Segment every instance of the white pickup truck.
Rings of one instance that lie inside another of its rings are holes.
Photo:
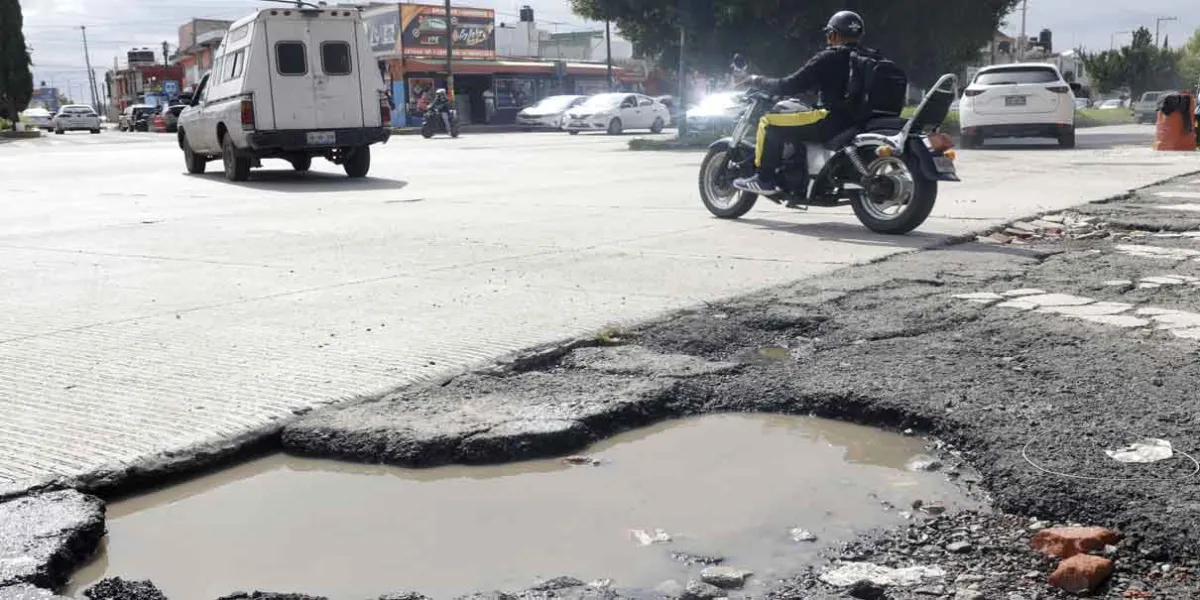
[[[229,181],[244,181],[264,157],[288,160],[296,171],[307,171],[316,155],[343,166],[349,177],[366,177],[370,167],[370,145],[389,140],[390,107],[381,74],[371,52],[368,38],[359,10],[302,4],[299,8],[265,8],[234,23],[214,56],[213,68],[202,79],[178,119],[177,137],[189,173],[204,173],[207,161],[221,159]]]
[[[1171,93],[1164,91],[1148,91],[1143,93],[1140,100],[1134,103],[1132,107],[1132,113],[1137,123],[1154,123],[1157,119],[1157,114],[1162,98]]]

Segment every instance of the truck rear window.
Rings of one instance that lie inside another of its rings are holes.
[[[294,76],[307,74],[307,61],[305,43],[298,41],[282,41],[276,43],[275,49],[277,69],[280,74]]]
[[[352,66],[350,48],[349,43],[337,41],[335,42],[325,42],[321,44],[321,51],[322,65],[324,73],[328,75],[349,75],[352,71]]]
[[[1059,83],[1061,79],[1054,69],[1031,67],[1018,67],[1016,68],[1001,68],[979,73],[974,83],[982,85],[1046,84]]]

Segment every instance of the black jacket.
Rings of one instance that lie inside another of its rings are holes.
[[[775,79],[765,79],[760,83],[764,90],[776,95],[793,96],[808,92],[818,92],[818,107],[829,110],[831,119],[846,121],[853,120],[854,110],[853,99],[847,97],[850,80],[852,51],[864,56],[882,57],[877,51],[855,44],[839,46],[827,47],[816,54],[800,69],[787,77]]]

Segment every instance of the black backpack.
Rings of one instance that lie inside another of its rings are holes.
[[[879,117],[899,117],[907,102],[908,82],[906,73],[895,63],[881,55],[864,53],[851,49],[850,61],[851,69],[847,100],[854,113],[857,121],[862,122]]]

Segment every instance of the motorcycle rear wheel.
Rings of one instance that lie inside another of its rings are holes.
[[[699,190],[702,201],[711,214],[722,219],[737,219],[749,212],[757,202],[758,195],[738,190],[732,187],[732,182],[739,174],[728,171],[728,148],[717,147],[710,149],[701,165],[699,179]]]
[[[901,235],[909,233],[922,225],[931,213],[938,195],[938,181],[924,178],[917,157],[907,152],[903,157],[880,158],[869,163],[868,169],[872,174],[892,176],[912,187],[892,202],[882,202],[878,199],[872,199],[868,190],[864,189],[851,198],[852,207],[856,216],[861,223],[873,232],[889,235]],[[895,212],[888,211],[895,208]]]

